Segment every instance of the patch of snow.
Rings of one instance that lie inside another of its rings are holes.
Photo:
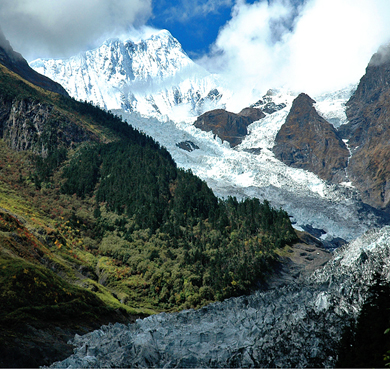
[[[303,231],[305,230],[303,228],[295,224],[291,225],[294,226],[292,227],[298,231],[304,232]]]
[[[321,235],[320,238],[322,240],[326,240],[328,238],[328,234],[326,233],[325,233]]]

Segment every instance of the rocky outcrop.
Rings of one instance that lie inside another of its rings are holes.
[[[84,336],[75,336],[72,342],[76,347],[73,355],[64,361],[51,365],[58,368],[101,367],[282,367],[334,367],[337,359],[337,348],[343,329],[350,319],[355,319],[367,297],[369,288],[374,282],[374,274],[378,273],[388,280],[390,264],[390,226],[379,230],[371,231],[355,241],[337,250],[332,260],[323,267],[301,281],[266,291],[209,305],[197,311],[190,310],[175,314],[164,314],[155,315],[130,325],[117,324],[106,326]]]
[[[207,112],[198,117],[194,124],[195,127],[207,132],[211,131],[223,141],[228,141],[231,147],[235,147],[241,143],[243,139],[248,133],[247,128],[251,123],[264,117],[265,116],[260,109],[254,108],[245,108],[238,114],[233,113],[222,109],[218,109]]]
[[[28,100],[13,101],[3,100],[0,96],[0,137],[13,149],[19,151],[29,150],[44,157],[48,155],[49,150],[58,147],[72,147],[76,144],[85,141],[92,140],[96,140],[95,136],[91,133],[83,129],[72,121],[67,117],[61,114],[51,106]]]
[[[243,109],[237,114],[241,116],[250,118],[253,121],[251,122],[257,121],[265,117],[266,116],[261,109],[258,108],[248,107]]]
[[[276,92],[272,90],[268,90],[266,94],[258,101],[255,104],[251,105],[251,108],[257,108],[261,109],[264,113],[268,114],[272,114],[286,107],[286,104],[282,102],[278,104],[273,101],[273,97],[275,96]]]
[[[181,149],[186,151],[191,152],[195,150],[199,149],[199,146],[198,146],[191,141],[190,141],[186,140],[188,141],[183,141],[176,144],[177,147],[181,148]]]
[[[275,156],[289,166],[296,168],[301,168],[313,172],[323,179],[335,182],[340,182],[345,180],[345,170],[349,155],[349,151],[342,140],[337,134],[335,128],[319,115],[312,105],[316,102],[307,95],[302,93],[295,99],[285,122],[276,136],[275,143],[273,150]]]
[[[361,193],[363,201],[374,207],[390,211],[390,127],[389,123],[390,115],[390,47],[382,49],[372,57],[365,74],[361,79],[357,89],[348,102],[346,112],[349,123],[340,127],[339,132],[348,142],[353,154],[348,167],[348,174],[353,183]]]
[[[5,37],[3,33],[0,28],[0,63],[2,64],[15,73],[19,75],[26,80],[36,85],[49,91],[55,92],[65,96],[69,96],[65,89],[58,83],[53,81],[47,77],[42,75],[38,73],[29,66],[27,62],[22,56],[22,55],[14,51],[9,42]]]

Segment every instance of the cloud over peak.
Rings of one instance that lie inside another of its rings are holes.
[[[7,38],[11,40],[12,46],[30,60],[36,57],[60,57],[69,56],[77,53],[88,45],[94,46],[93,42],[106,36],[111,36],[124,31],[127,27],[143,25],[150,16],[152,11],[151,0],[54,0],[1,0],[0,23]]]
[[[198,61],[211,70],[222,72],[236,93],[236,103],[241,106],[245,101],[258,99],[260,94],[271,88],[285,86],[297,92],[306,92],[313,95],[343,87],[360,79],[373,53],[377,51],[380,45],[390,40],[390,2],[386,0],[309,0],[302,2],[298,7],[295,0],[258,1],[250,5],[244,0],[237,0],[231,19],[221,30],[210,55]]]

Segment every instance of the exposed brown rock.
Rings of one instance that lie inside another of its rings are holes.
[[[260,109],[252,108],[247,108],[242,110],[239,114],[232,113],[222,109],[218,109],[207,112],[198,117],[194,124],[197,127],[207,132],[212,131],[214,135],[216,135],[222,139],[222,141],[228,141],[231,147],[234,147],[241,143],[243,139],[248,133],[247,128],[251,123],[264,117],[265,116]]]
[[[254,122],[261,119],[265,117],[265,115],[262,111],[262,110],[258,108],[248,107],[243,109],[237,114],[246,117],[248,117]]]
[[[353,155],[349,162],[348,171],[349,176],[355,186],[360,190],[363,201],[377,208],[390,210],[390,90],[390,46],[381,50],[372,57],[365,74],[361,79],[357,89],[348,102],[346,112],[349,123],[340,127],[340,133],[345,138],[349,139],[348,143],[353,151]]]
[[[1,29],[0,30],[0,63],[2,64],[12,71],[35,85],[43,88],[49,91],[55,92],[65,96],[69,96],[65,89],[58,83],[53,81],[47,77],[40,74],[31,68],[21,54],[14,51],[9,42],[5,37]]]
[[[308,170],[316,174],[322,179],[339,182],[345,179],[345,173],[344,168],[346,167],[349,155],[348,150],[343,141],[338,136],[333,126],[320,116],[312,105],[316,102],[307,95],[302,93],[295,99],[285,122],[276,136],[275,145],[273,149],[275,156],[286,164],[292,167]]]

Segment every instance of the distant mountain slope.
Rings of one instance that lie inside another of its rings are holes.
[[[99,48],[85,52],[65,60],[47,60],[39,59],[31,63],[32,68],[63,85],[71,96],[79,100],[90,101],[99,106],[106,109],[122,109],[160,118],[166,115],[172,119],[198,115],[214,107],[221,107],[221,91],[217,90],[216,76],[211,75],[205,70],[196,64],[186,55],[178,41],[168,31],[163,30],[143,40],[136,41],[113,39],[109,39]]]
[[[266,116],[247,126],[247,135],[243,138],[241,143],[233,148],[211,132],[205,132],[194,127],[193,122],[184,122],[160,121],[135,114],[127,114],[119,110],[114,113],[121,115],[134,126],[153,137],[170,152],[178,166],[191,170],[208,184],[220,198],[233,195],[240,199],[253,196],[263,199],[268,199],[274,207],[286,209],[295,225],[312,232],[323,241],[339,243],[338,237],[349,241],[373,227],[377,227],[388,221],[382,212],[372,208],[361,202],[358,191],[349,184],[337,185],[324,180],[313,173],[302,169],[289,167],[276,158],[272,151],[277,133],[284,123],[296,96],[288,92],[275,90],[267,93],[256,106],[258,111],[264,111]],[[317,97],[315,108],[324,119],[329,119],[337,125],[345,122],[345,103],[350,97],[352,88],[348,87],[344,90]],[[195,150],[189,150],[180,143],[189,142]]]
[[[306,126],[298,133],[297,129],[287,131],[288,125],[292,125],[291,118],[294,108],[294,104],[284,124],[276,137],[276,145],[274,149],[275,155],[289,165],[302,167],[311,171],[323,178],[338,183],[344,180],[354,186],[359,192],[363,202],[378,209],[389,213],[390,209],[390,116],[390,48],[388,45],[381,48],[377,53],[373,55],[355,91],[345,105],[346,119],[341,120],[343,124],[336,124],[337,131],[328,125],[327,134],[324,129],[325,125],[322,122],[323,129]],[[295,121],[297,126],[309,121],[318,123],[322,118],[314,118],[314,108],[296,116]],[[295,155],[300,163],[290,157]],[[315,156],[317,161],[307,160]],[[343,143],[340,138],[347,144],[348,150]],[[314,140],[313,131],[316,131]],[[311,144],[306,142],[312,140]]]
[[[68,94],[63,87],[59,84],[50,79],[45,76],[38,73],[30,67],[25,59],[18,53],[13,50],[10,44],[6,39],[1,29],[0,30],[0,63],[5,66],[12,71],[16,73],[28,81],[34,84],[47,90],[61,94],[68,97]]]

